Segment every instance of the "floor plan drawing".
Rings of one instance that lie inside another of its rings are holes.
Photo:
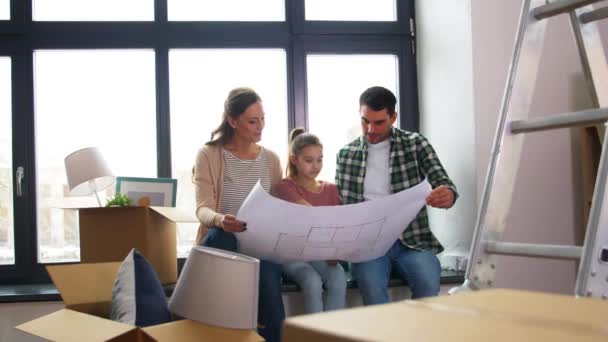
[[[383,219],[376,221],[353,226],[331,227],[321,227],[317,226],[311,227],[308,235],[302,236],[293,235],[288,233],[280,233],[276,241],[274,252],[278,254],[285,254],[294,259],[307,258],[337,259],[344,260],[362,253],[359,242],[365,243],[370,248],[366,248],[366,252],[376,247],[375,245],[378,240],[385,220]]]
[[[237,218],[247,223],[248,230],[236,234],[239,244],[239,252],[259,258],[280,262],[299,260],[303,261],[336,259],[354,262],[366,261],[383,255],[415,217],[425,204],[425,198],[431,191],[429,183],[425,181],[409,189],[377,200],[342,206],[310,207],[287,202],[269,195],[259,184],[252,190],[237,214]]]

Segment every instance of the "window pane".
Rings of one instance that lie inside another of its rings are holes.
[[[0,0],[0,20],[10,20],[10,0]]]
[[[282,165],[285,165],[287,150],[287,95],[286,72],[286,54],[284,50],[274,49],[224,49],[184,50],[180,49],[169,51],[170,73],[172,173],[173,177],[178,179],[177,206],[187,210],[195,210],[194,188],[191,179],[191,174],[197,151],[209,140],[211,133],[221,122],[223,109],[223,102],[231,89],[241,86],[249,86],[256,90],[263,100],[266,117],[266,123],[261,144],[273,150],[282,158]],[[196,235],[197,224],[187,225],[179,224],[178,229],[178,256],[185,257],[193,245]]]
[[[284,0],[265,0],[261,1],[245,0],[224,0],[220,1],[206,0],[168,0],[168,19],[172,21],[285,21],[285,13]]]
[[[81,0],[33,0],[33,20],[38,21],[154,21],[154,0],[89,0],[85,1]]]
[[[324,147],[324,165],[318,179],[334,182],[335,172],[335,160],[338,150],[344,145],[359,136],[361,132],[358,101],[361,93],[366,89],[372,86],[383,86],[398,94],[398,58],[393,55],[307,55],[307,69],[308,119],[310,132],[319,136]]]
[[[155,177],[157,173],[156,148],[155,68],[154,50],[41,50],[35,52],[35,103],[36,113],[37,205],[39,257],[40,262],[54,262],[79,260],[78,211],[58,209],[70,205],[98,206],[94,196],[69,197],[63,158],[73,151],[90,146],[99,147],[109,166],[116,176]],[[114,193],[114,185],[99,194],[104,204],[104,196]]]
[[[305,0],[305,20],[334,21],[397,21],[396,8],[396,4],[395,0]]]
[[[11,81],[11,60],[7,57],[0,57],[0,264],[14,264],[14,240],[13,207],[13,187],[12,148],[12,134]]]

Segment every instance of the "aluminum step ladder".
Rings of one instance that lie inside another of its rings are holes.
[[[513,189],[519,165],[525,133],[568,127],[604,124],[608,119],[608,67],[596,20],[608,18],[608,8],[594,9],[592,4],[601,1],[581,1],[565,0],[550,2],[543,0],[524,0],[510,68],[501,106],[499,119],[481,204],[478,213],[464,285],[452,289],[449,293],[491,288],[495,279],[497,255],[505,255],[580,260],[576,283],[575,295],[608,299],[608,200],[606,191],[608,172],[608,143],[603,143],[590,214],[583,246],[542,245],[501,241],[512,199]],[[587,85],[596,109],[567,113],[532,119],[528,118],[538,71],[548,19],[559,14],[568,14],[581,59]],[[601,134],[605,135],[606,129],[601,129]]]

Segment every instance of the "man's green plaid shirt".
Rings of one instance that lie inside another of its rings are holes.
[[[456,198],[459,197],[455,186],[448,176],[434,150],[425,137],[418,133],[406,131],[392,127],[389,161],[389,173],[392,193],[396,193],[414,186],[418,184],[427,178],[433,189],[443,184],[453,190]],[[364,183],[367,155],[367,142],[362,136],[343,147],[338,153],[337,158],[336,183],[340,193],[343,205],[363,202]],[[404,230],[400,238],[403,244],[409,247],[422,250],[432,250],[437,254],[444,249],[430,230],[426,206],[418,214],[414,221]]]

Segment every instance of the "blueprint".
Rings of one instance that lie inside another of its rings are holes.
[[[247,231],[235,234],[239,244],[239,252],[261,259],[278,262],[297,261],[328,260],[332,259],[359,262],[371,260],[384,255],[425,204],[425,199],[432,190],[427,180],[411,188],[376,200],[341,206],[310,207],[296,204],[276,198],[267,193],[258,183],[247,197],[237,214],[237,219],[247,222]]]

